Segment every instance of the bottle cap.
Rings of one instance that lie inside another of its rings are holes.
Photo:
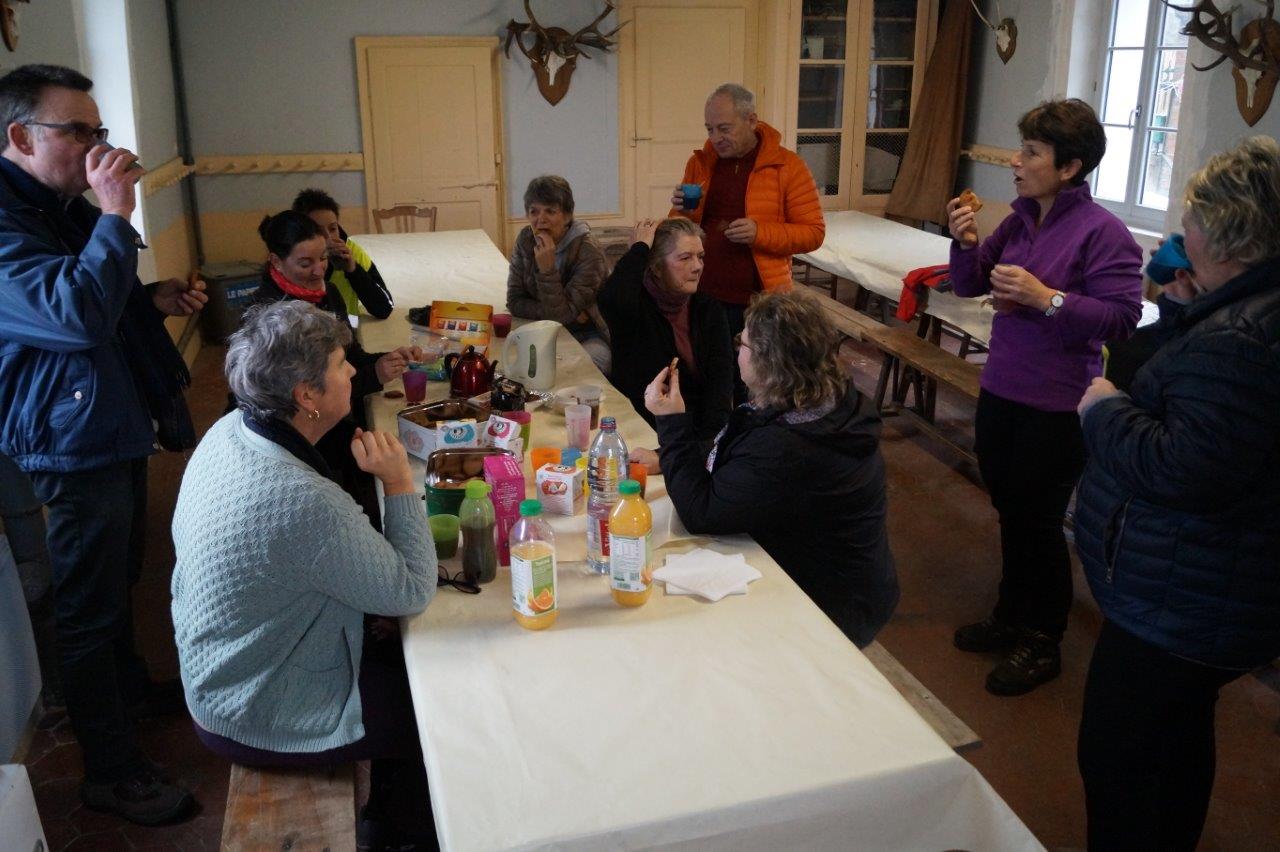
[[[542,505],[540,501],[536,499],[527,499],[520,502],[519,507],[519,514],[523,517],[532,517],[541,514],[542,510]]]
[[[473,499],[487,496],[491,489],[488,483],[479,479],[474,479],[467,482],[465,489],[465,498],[469,498]]]
[[[618,486],[618,491],[622,494],[632,495],[630,494],[640,494],[640,486],[638,481],[631,479],[623,479]]]
[[[611,416],[607,416],[600,419],[600,429],[608,431],[616,430],[616,419]]]

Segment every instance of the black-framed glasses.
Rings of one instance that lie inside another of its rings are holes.
[[[739,349],[744,348],[751,350],[751,346],[742,340],[742,333],[734,334],[732,341],[735,351]]]
[[[23,126],[37,126],[55,129],[72,135],[78,143],[85,144],[92,142],[105,143],[109,135],[109,129],[103,126],[95,127],[83,122],[52,123],[48,122],[29,121],[23,122]]]
[[[438,574],[437,587],[450,586],[461,592],[468,594],[479,594],[481,590],[480,586],[476,583],[466,578],[464,572],[459,572],[451,577],[446,573],[442,574]]]

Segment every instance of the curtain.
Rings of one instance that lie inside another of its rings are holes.
[[[958,0],[951,0],[944,11],[936,42],[927,67],[902,163],[888,201],[886,213],[894,216],[946,224],[945,204],[953,197],[964,123],[969,66],[972,14],[969,3]]]

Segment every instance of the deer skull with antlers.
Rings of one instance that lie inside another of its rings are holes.
[[[1192,17],[1180,32],[1196,39],[1222,56],[1204,67],[1192,66],[1201,71],[1207,71],[1227,60],[1231,61],[1238,110],[1248,125],[1254,126],[1268,109],[1280,78],[1280,23],[1273,18],[1274,0],[1255,0],[1267,8],[1264,15],[1245,24],[1238,37],[1234,32],[1232,17],[1238,6],[1233,6],[1225,12],[1218,9],[1212,0],[1200,0],[1191,6],[1179,6],[1164,0],[1165,5],[1178,11],[1191,13]]]
[[[535,73],[539,91],[550,104],[556,105],[566,94],[579,55],[589,56],[583,48],[592,47],[607,52],[616,42],[609,40],[620,30],[622,25],[607,33],[599,31],[599,23],[616,9],[610,0],[606,0],[606,8],[590,24],[572,33],[558,27],[543,27],[532,13],[529,0],[524,0],[524,7],[530,21],[522,23],[512,19],[507,23],[507,38],[503,53],[509,57],[509,49],[513,40],[530,61]],[[531,49],[524,46],[524,34],[531,31],[534,37]]]

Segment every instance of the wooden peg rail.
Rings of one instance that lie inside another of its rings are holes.
[[[1011,159],[1016,152],[1012,150],[991,146],[976,144],[971,144],[961,150],[960,156],[978,162],[1003,167],[1009,167]]]
[[[160,190],[176,184],[195,171],[196,167],[184,163],[180,157],[176,157],[149,172],[141,180],[144,197],[150,197]]]
[[[363,154],[355,153],[311,154],[270,154],[196,157],[195,174],[202,176],[256,174],[364,171]]]

